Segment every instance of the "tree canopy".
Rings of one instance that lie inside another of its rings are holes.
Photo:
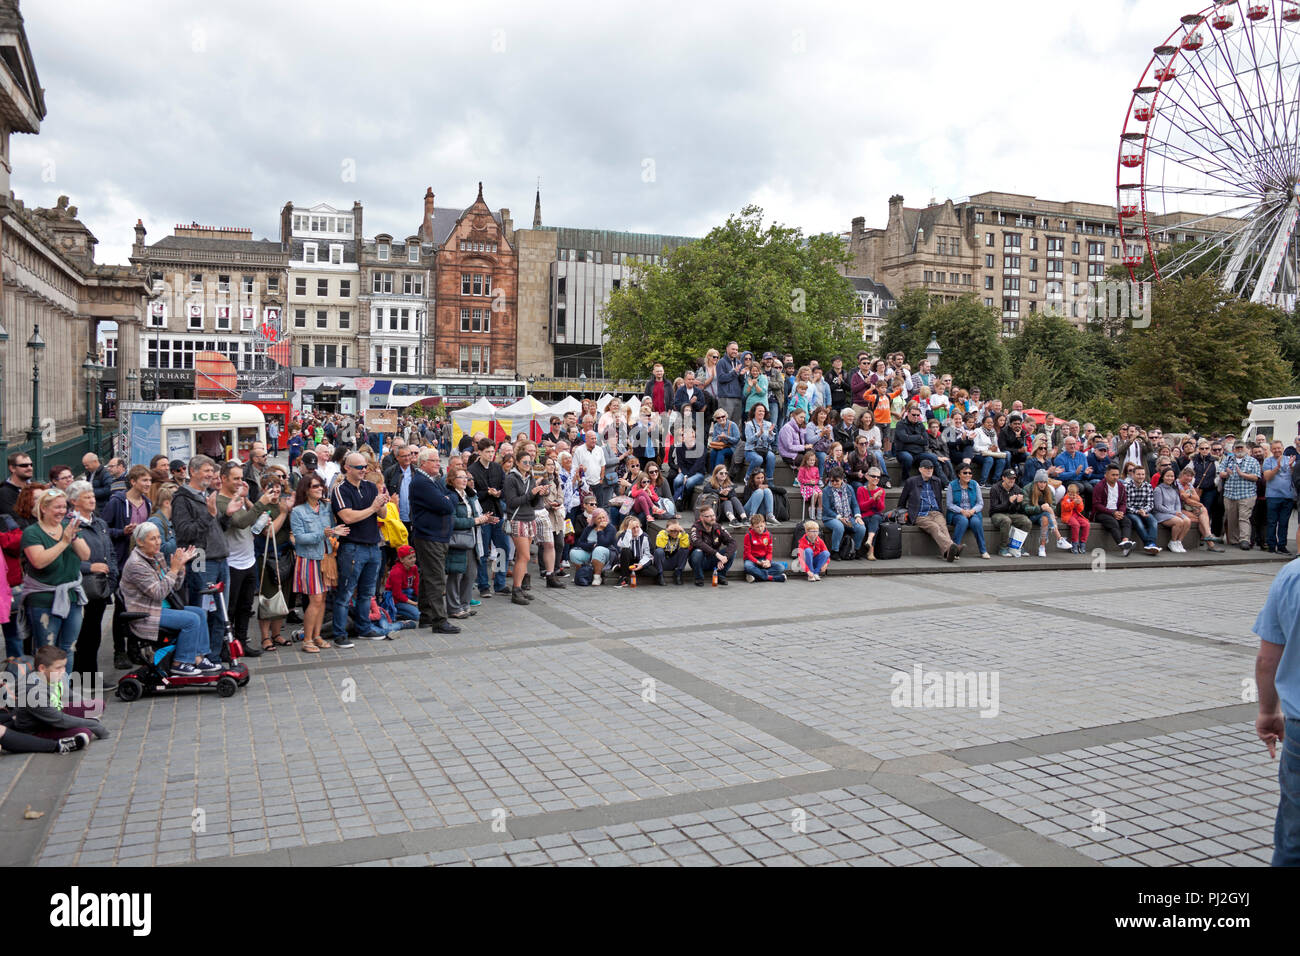
[[[668,253],[664,265],[636,266],[634,282],[613,291],[603,310],[608,337],[603,353],[607,374],[615,377],[644,378],[655,360],[663,363],[671,376],[693,367],[709,348],[720,348],[733,339],[758,354],[767,349],[828,362],[832,354],[854,352],[862,345],[859,325],[849,318],[857,311],[856,297],[841,270],[850,261],[840,239],[830,234],[804,236],[801,230],[774,223],[764,226],[762,209],[750,204],[699,240]]]
[[[989,395],[1003,387],[1011,378],[1011,369],[1001,331],[1001,316],[995,308],[983,306],[972,293],[950,303],[934,304],[924,289],[906,291],[887,318],[882,334],[881,351],[885,354],[902,350],[914,370],[924,357],[927,346],[933,337],[943,349],[939,368],[959,385],[976,385]]]

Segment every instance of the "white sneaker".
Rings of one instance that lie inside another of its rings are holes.
[[[592,582],[593,586],[600,586],[602,582],[602,578],[600,574],[594,574]]]
[[[1181,541],[1171,541],[1168,546],[1168,550],[1172,552],[1182,554],[1187,552]]]
[[[1045,546],[1040,545],[1038,552],[1038,558],[1045,558],[1047,555]]]
[[[1072,550],[1072,545],[1063,538],[1058,536],[1056,543],[1056,546],[1061,550]]]

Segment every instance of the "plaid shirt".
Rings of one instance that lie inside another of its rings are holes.
[[[1250,455],[1243,456],[1237,469],[1238,473],[1229,473],[1226,469],[1235,462],[1235,456],[1224,456],[1220,467],[1224,475],[1224,494],[1227,499],[1240,500],[1257,497],[1257,483],[1254,477],[1247,478],[1242,475],[1258,476],[1261,474],[1260,463]]]
[[[1143,511],[1148,513],[1152,511],[1154,500],[1154,490],[1148,481],[1136,482],[1131,478],[1124,481],[1127,491],[1127,505],[1129,511]]]

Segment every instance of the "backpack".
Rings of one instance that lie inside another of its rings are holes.
[[[594,577],[594,570],[591,564],[585,564],[578,567],[574,572],[573,583],[579,587],[587,587],[592,585]]]
[[[841,544],[835,559],[842,561],[850,561],[854,559],[856,550],[853,543],[853,536],[851,528],[846,528],[841,540]]]
[[[897,522],[892,520],[887,520],[881,524],[873,543],[875,556],[879,560],[889,560],[902,558],[902,538],[901,529]]]
[[[706,507],[712,508],[717,515],[720,505],[720,497],[716,491],[710,486],[706,484],[697,489],[693,506],[693,509],[697,515]]]

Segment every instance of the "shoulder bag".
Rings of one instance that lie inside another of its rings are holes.
[[[262,576],[259,582],[259,593],[257,615],[259,620],[274,620],[287,617],[289,612],[283,592],[279,566],[278,553],[272,527],[268,525],[267,531],[268,541],[271,551],[268,555],[264,550]],[[273,561],[276,567],[277,592],[270,597],[262,596],[261,592],[266,575],[267,565]]]

